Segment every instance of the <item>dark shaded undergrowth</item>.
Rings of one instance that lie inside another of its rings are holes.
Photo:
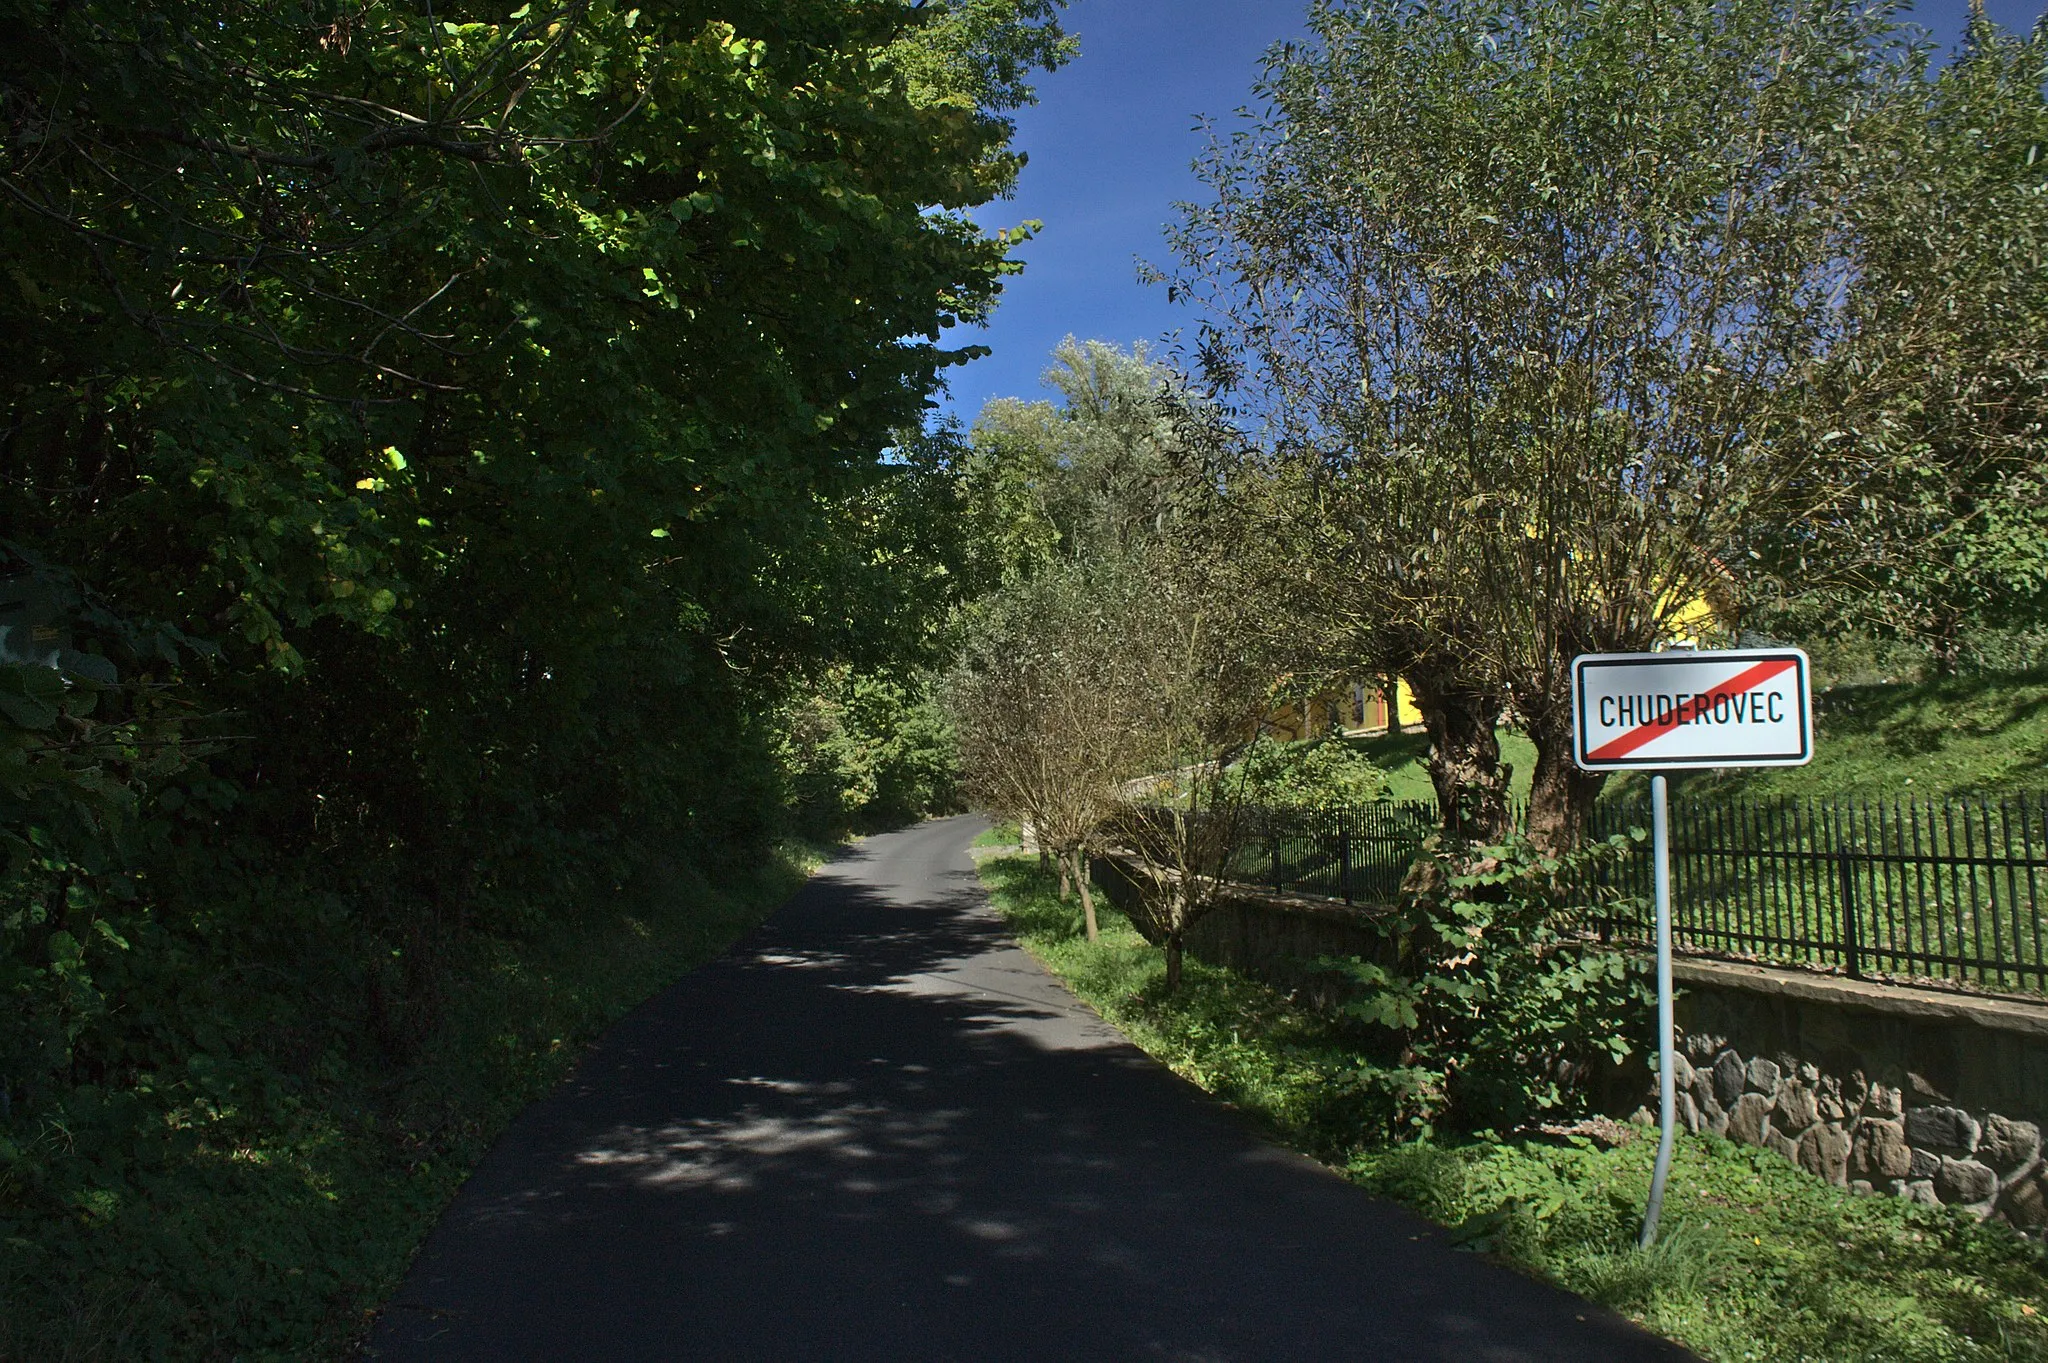
[[[689,870],[650,876],[545,916],[545,926],[522,938],[472,936],[437,967],[435,1026],[415,1045],[393,1051],[337,1021],[331,1041],[312,1055],[280,1057],[275,1037],[237,1035],[236,1020],[261,1012],[261,990],[231,976],[218,980],[221,1032],[188,1063],[187,1092],[144,1125],[119,1112],[42,1128],[33,1147],[0,1154],[0,1359],[346,1357],[454,1191],[516,1113],[565,1077],[588,1041],[640,1001],[718,952],[783,901],[820,857],[816,848],[787,843],[764,865],[710,882]],[[148,1097],[110,1092],[108,1104],[144,1104]],[[255,986],[285,984],[252,971]]]

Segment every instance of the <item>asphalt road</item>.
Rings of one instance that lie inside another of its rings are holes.
[[[464,1188],[381,1319],[369,1349],[376,1359],[1103,1360],[1637,1360],[1688,1356],[1591,1305],[1444,1244],[1430,1225],[1261,1140],[1241,1117],[1145,1058],[1020,951],[988,910],[965,851],[982,822],[957,817],[870,839],[823,870],[764,927],[615,1026],[560,1091],[527,1111]]]

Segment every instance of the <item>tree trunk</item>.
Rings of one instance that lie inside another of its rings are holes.
[[[1090,943],[1096,943],[1099,939],[1098,921],[1091,891],[1089,869],[1085,853],[1077,850],[1073,855],[1075,866],[1075,880],[1083,906],[1086,940]]]
[[[1506,838],[1512,829],[1508,798],[1511,769],[1501,763],[1496,729],[1505,704],[1498,695],[1462,683],[1441,670],[1417,668],[1406,674],[1432,743],[1429,766],[1445,833],[1490,844]]]
[[[1579,846],[1590,828],[1595,802],[1606,778],[1605,773],[1588,773],[1576,767],[1572,755],[1572,721],[1568,702],[1562,710],[1551,708],[1525,719],[1537,753],[1532,778],[1527,830],[1531,841],[1540,849],[1555,856]]]
[[[1177,992],[1182,978],[1183,956],[1184,945],[1181,932],[1175,932],[1168,936],[1165,945],[1166,960],[1165,991],[1169,994]]]
[[[1061,852],[1056,855],[1059,881],[1058,886],[1058,897],[1061,902],[1065,902],[1069,899],[1071,892],[1070,878],[1071,874],[1067,853]]]
[[[1959,614],[1945,613],[1935,619],[1927,634],[1932,668],[1938,678],[1951,678],[1959,674],[1962,648],[1962,622]]]

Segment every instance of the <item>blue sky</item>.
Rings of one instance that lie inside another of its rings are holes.
[[[1137,283],[1136,260],[1165,260],[1163,226],[1173,218],[1173,202],[1198,197],[1200,189],[1189,168],[1204,141],[1194,124],[1205,113],[1222,123],[1248,100],[1261,55],[1272,43],[1301,32],[1302,5],[1286,0],[1072,0],[1066,25],[1081,38],[1079,60],[1040,82],[1040,104],[1019,112],[1017,143],[1030,157],[1014,200],[987,206],[978,216],[991,227],[1039,218],[1044,230],[1018,252],[1028,268],[1010,281],[993,321],[979,336],[955,331],[948,342],[979,341],[994,353],[951,373],[951,410],[968,422],[991,396],[1045,397],[1038,379],[1052,348],[1067,334],[1122,343],[1152,341],[1193,321],[1187,309],[1167,305],[1162,289]],[[1918,0],[1912,16],[1947,46],[1961,34],[1967,0]],[[1986,0],[1989,17],[2010,29],[2029,28],[2048,0]]]

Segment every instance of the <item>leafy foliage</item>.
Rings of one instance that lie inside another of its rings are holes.
[[[1855,541],[1884,555],[1905,591],[1916,544],[1953,537],[1942,554],[1993,593],[2029,584],[2034,496],[2025,445],[2040,387],[2028,317],[2038,308],[2038,167],[2024,159],[2041,102],[2035,58],[2009,50],[1927,90],[1924,57],[1883,7],[1838,0],[1713,0],[1709,3],[1462,0],[1311,6],[1308,41],[1274,50],[1245,125],[1215,140],[1201,169],[1214,197],[1185,209],[1168,286],[1208,312],[1191,359],[1233,412],[1243,450],[1220,485],[1287,542],[1273,589],[1307,590],[1348,625],[1327,642],[1354,671],[1407,676],[1437,739],[1440,805],[1485,840],[1505,831],[1493,722],[1509,702],[1537,748],[1528,827],[1552,850],[1578,841],[1600,784],[1571,763],[1569,663],[1576,654],[1650,649],[1703,597],[1725,611],[1777,589],[1752,553],[1772,523],[1794,544]],[[1897,497],[1861,479],[1885,461],[1858,431],[1899,422]],[[1871,421],[1845,417],[1846,393],[1869,389]],[[1931,440],[1954,457],[1910,454]],[[2006,476],[2009,495],[1978,502]],[[1991,457],[2004,472],[1966,472]]]
[[[143,1185],[297,1146],[300,1105],[350,1159],[435,1134],[396,1095],[459,1031],[466,970],[497,952],[512,972],[622,886],[743,873],[769,856],[814,776],[851,817],[945,800],[944,733],[902,677],[930,662],[962,576],[947,448],[917,431],[946,368],[976,353],[941,338],[992,307],[1022,230],[984,230],[972,215],[1015,182],[1007,113],[1030,100],[1030,74],[1071,54],[1053,0],[724,0],[660,7],[241,1],[197,11],[121,0],[3,0],[0,57],[0,526],[0,845],[10,857],[0,903],[0,1254],[61,1224],[88,1258],[145,1231]],[[219,1294],[167,1306],[198,1352],[289,1351],[334,1277],[274,1285],[291,1310],[226,1314]],[[334,1223],[391,1222],[380,1193]],[[191,1247],[234,1233],[226,1216],[193,1231]]]
[[[884,825],[931,813],[955,813],[959,807],[958,755],[951,724],[927,688],[914,687],[885,677],[840,670],[794,697],[781,728],[780,752],[791,809],[801,829],[818,837],[866,824]]]
[[[1345,1011],[1375,1027],[1393,1044],[1381,1052],[1392,1063],[1361,1070],[1357,1082],[1387,1089],[1408,1128],[1425,1137],[1447,1127],[1510,1129],[1587,1111],[1595,1066],[1618,1064],[1644,1046],[1655,997],[1641,961],[1592,939],[1589,871],[1622,853],[1628,840],[1617,836],[1557,859],[1523,841],[1483,849],[1438,842],[1426,849],[1400,905],[1382,921],[1384,957],[1327,961],[1362,987]]]
[[[1327,809],[1374,802],[1388,798],[1389,780],[1362,751],[1340,738],[1329,736],[1286,743],[1264,738],[1253,744],[1240,759],[1246,784],[1246,800],[1259,806],[1292,809]]]
[[[1955,59],[1917,87],[1891,128],[1866,148],[1855,199],[1860,279],[1848,298],[1847,335],[1816,371],[1785,437],[1810,459],[1794,498],[1758,508],[1760,532],[1752,552],[1781,585],[1781,597],[1764,596],[1778,626],[1823,633],[1862,627],[1927,649],[1944,675],[1957,670],[1969,635],[1991,628],[2039,625],[2048,606],[2048,374],[2040,359],[2048,347],[2048,29],[2023,39],[2001,32],[1978,15]]]

